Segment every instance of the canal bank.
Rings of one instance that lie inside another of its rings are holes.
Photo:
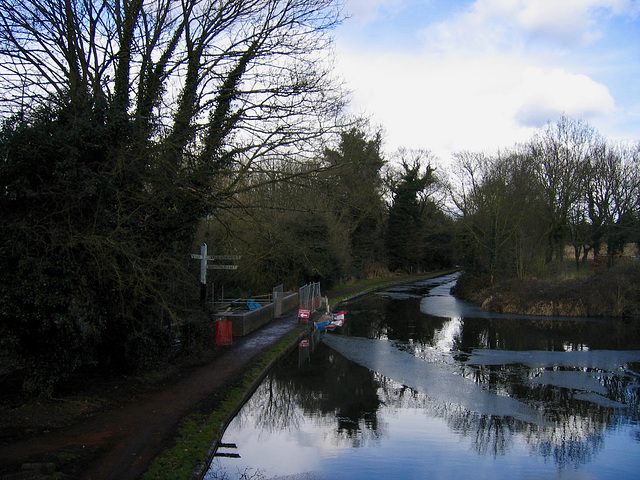
[[[158,457],[145,475],[144,479],[177,479],[186,478],[184,468],[175,469],[175,465],[184,464],[184,453],[190,443],[199,437],[207,444],[205,453],[190,472],[188,478],[192,480],[200,480],[205,476],[225,430],[238,411],[252,395],[273,366],[298,345],[301,340],[309,335],[311,329],[303,327],[276,342],[268,351],[263,354],[253,367],[246,372],[242,384],[229,393],[226,401],[221,405],[207,418],[200,418],[195,422],[189,422],[180,434],[175,446]],[[394,285],[400,285],[451,273],[450,271],[416,275],[405,275],[365,280],[329,292],[326,297],[331,308],[335,309],[343,302]],[[311,324],[320,314],[310,319]]]
[[[309,334],[310,330],[303,325],[285,337],[274,339],[271,348],[262,354],[252,367],[246,371],[241,384],[228,392],[226,400],[207,416],[194,417],[183,423],[183,427],[173,447],[166,450],[156,458],[146,474],[144,479],[181,479],[188,478],[194,480],[203,478],[215,453],[221,438],[228,424],[275,364],[284,356],[297,346],[300,341]],[[400,275],[363,281],[331,291],[326,295],[330,305],[334,310],[342,302],[394,285],[399,285],[442,275],[451,272],[439,272],[419,275]],[[194,451],[194,442],[198,445],[195,449],[199,452],[190,462],[185,457]],[[195,465],[190,471],[185,467]]]
[[[163,382],[152,390],[140,392],[123,384],[118,391],[116,404],[111,401],[104,407],[99,403],[88,414],[78,414],[72,422],[60,417],[63,408],[87,411],[85,402],[101,402],[100,398],[69,395],[54,399],[47,403],[36,402],[28,408],[31,419],[36,408],[60,424],[49,428],[20,429],[26,433],[15,432],[0,439],[0,478],[7,479],[16,474],[25,479],[26,472],[20,472],[23,465],[54,467],[55,472],[48,478],[64,478],[137,479],[146,474],[146,478],[187,478],[194,468],[206,458],[212,436],[205,440],[203,448],[197,443],[202,440],[189,438],[189,430],[197,437],[202,435],[203,428],[192,420],[196,418],[217,419],[219,427],[227,416],[242,403],[243,395],[270,367],[269,355],[297,343],[298,336],[306,328],[299,325],[296,309],[246,336],[237,339],[216,359],[182,373],[170,382]],[[332,306],[338,300],[392,284],[413,281],[424,276],[398,276],[355,284],[333,292],[329,296]],[[179,460],[162,460],[165,452],[177,448],[181,433],[185,443]],[[12,405],[8,414],[15,415],[16,409]]]
[[[142,477],[159,454],[174,442],[176,435],[192,414],[205,415],[215,410],[228,397],[227,393],[242,383],[242,379],[260,365],[259,357],[269,351],[284,338],[290,344],[298,333],[309,328],[298,324],[297,311],[293,311],[246,336],[234,340],[233,345],[226,347],[223,353],[210,362],[185,372],[178,378],[154,392],[145,393],[84,420],[64,427],[19,437],[15,442],[4,438],[0,445],[0,479],[11,479],[13,474],[26,475],[21,470],[26,464],[35,465],[55,464],[55,470],[51,478],[114,479],[137,479]],[[171,476],[174,466],[166,466],[167,476],[146,478],[188,478]],[[193,452],[187,452],[185,461]]]

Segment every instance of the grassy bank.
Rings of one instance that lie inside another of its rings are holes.
[[[291,348],[309,329],[301,327],[284,337],[249,366],[242,377],[235,386],[231,387],[219,405],[212,412],[196,412],[183,419],[173,447],[167,449],[159,456],[155,460],[143,478],[147,480],[184,480],[190,478],[199,478],[199,474],[205,471],[213,453],[213,449],[221,437],[228,423],[240,407],[253,392],[264,376],[275,362]]]
[[[483,310],[500,313],[554,316],[607,317],[640,317],[640,262],[631,262],[621,264],[607,270],[594,272],[568,277],[564,274],[542,278],[516,278],[500,280],[491,283],[484,278],[465,275],[461,280],[456,290],[457,295],[482,306]]]

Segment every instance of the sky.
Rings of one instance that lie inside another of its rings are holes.
[[[530,140],[538,129],[564,115],[584,120],[610,141],[640,141],[640,0],[346,0],[344,13],[348,16],[335,32],[336,69],[351,93],[350,113],[367,117],[384,131],[384,152],[390,155],[399,148],[431,150],[445,165],[453,153],[466,150],[491,154]]]

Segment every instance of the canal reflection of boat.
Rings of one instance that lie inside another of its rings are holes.
[[[314,322],[315,330],[319,330],[330,331],[334,330],[338,327],[342,327],[344,325],[345,317],[345,313],[346,312],[342,311],[334,314],[329,312],[321,317],[319,322]]]

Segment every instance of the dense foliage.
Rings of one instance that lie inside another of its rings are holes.
[[[253,178],[266,172],[285,177],[292,150],[302,159],[317,149],[322,136],[339,127],[343,93],[322,62],[330,40],[326,32],[338,21],[338,7],[333,0],[187,1],[52,2],[48,0],[8,1],[0,3],[0,72],[4,120],[0,142],[0,211],[4,225],[0,237],[0,354],[17,358],[28,390],[48,394],[85,359],[118,369],[144,368],[163,358],[183,319],[198,306],[194,277],[189,270],[189,258],[199,221],[234,203]]]
[[[159,170],[151,168],[136,169],[132,163],[119,158],[105,113],[94,105],[73,103],[64,108],[44,109],[29,117],[15,117],[5,122],[0,141],[2,156],[1,172],[3,195],[0,200],[4,229],[0,238],[2,338],[29,362],[35,362],[40,368],[27,370],[40,378],[26,381],[30,388],[50,391],[51,383],[71,372],[83,357],[91,356],[118,367],[138,366],[145,355],[161,354],[169,344],[165,306],[174,300],[166,282],[171,277],[174,288],[184,276],[180,259],[190,242],[197,219],[205,211],[181,192],[181,182],[178,178],[170,185],[157,178]],[[151,160],[155,153],[139,147],[136,154]],[[119,142],[128,143],[128,129],[123,128],[117,136]],[[96,347],[93,351],[79,348],[83,345]],[[148,350],[141,354],[138,347],[146,345]]]

